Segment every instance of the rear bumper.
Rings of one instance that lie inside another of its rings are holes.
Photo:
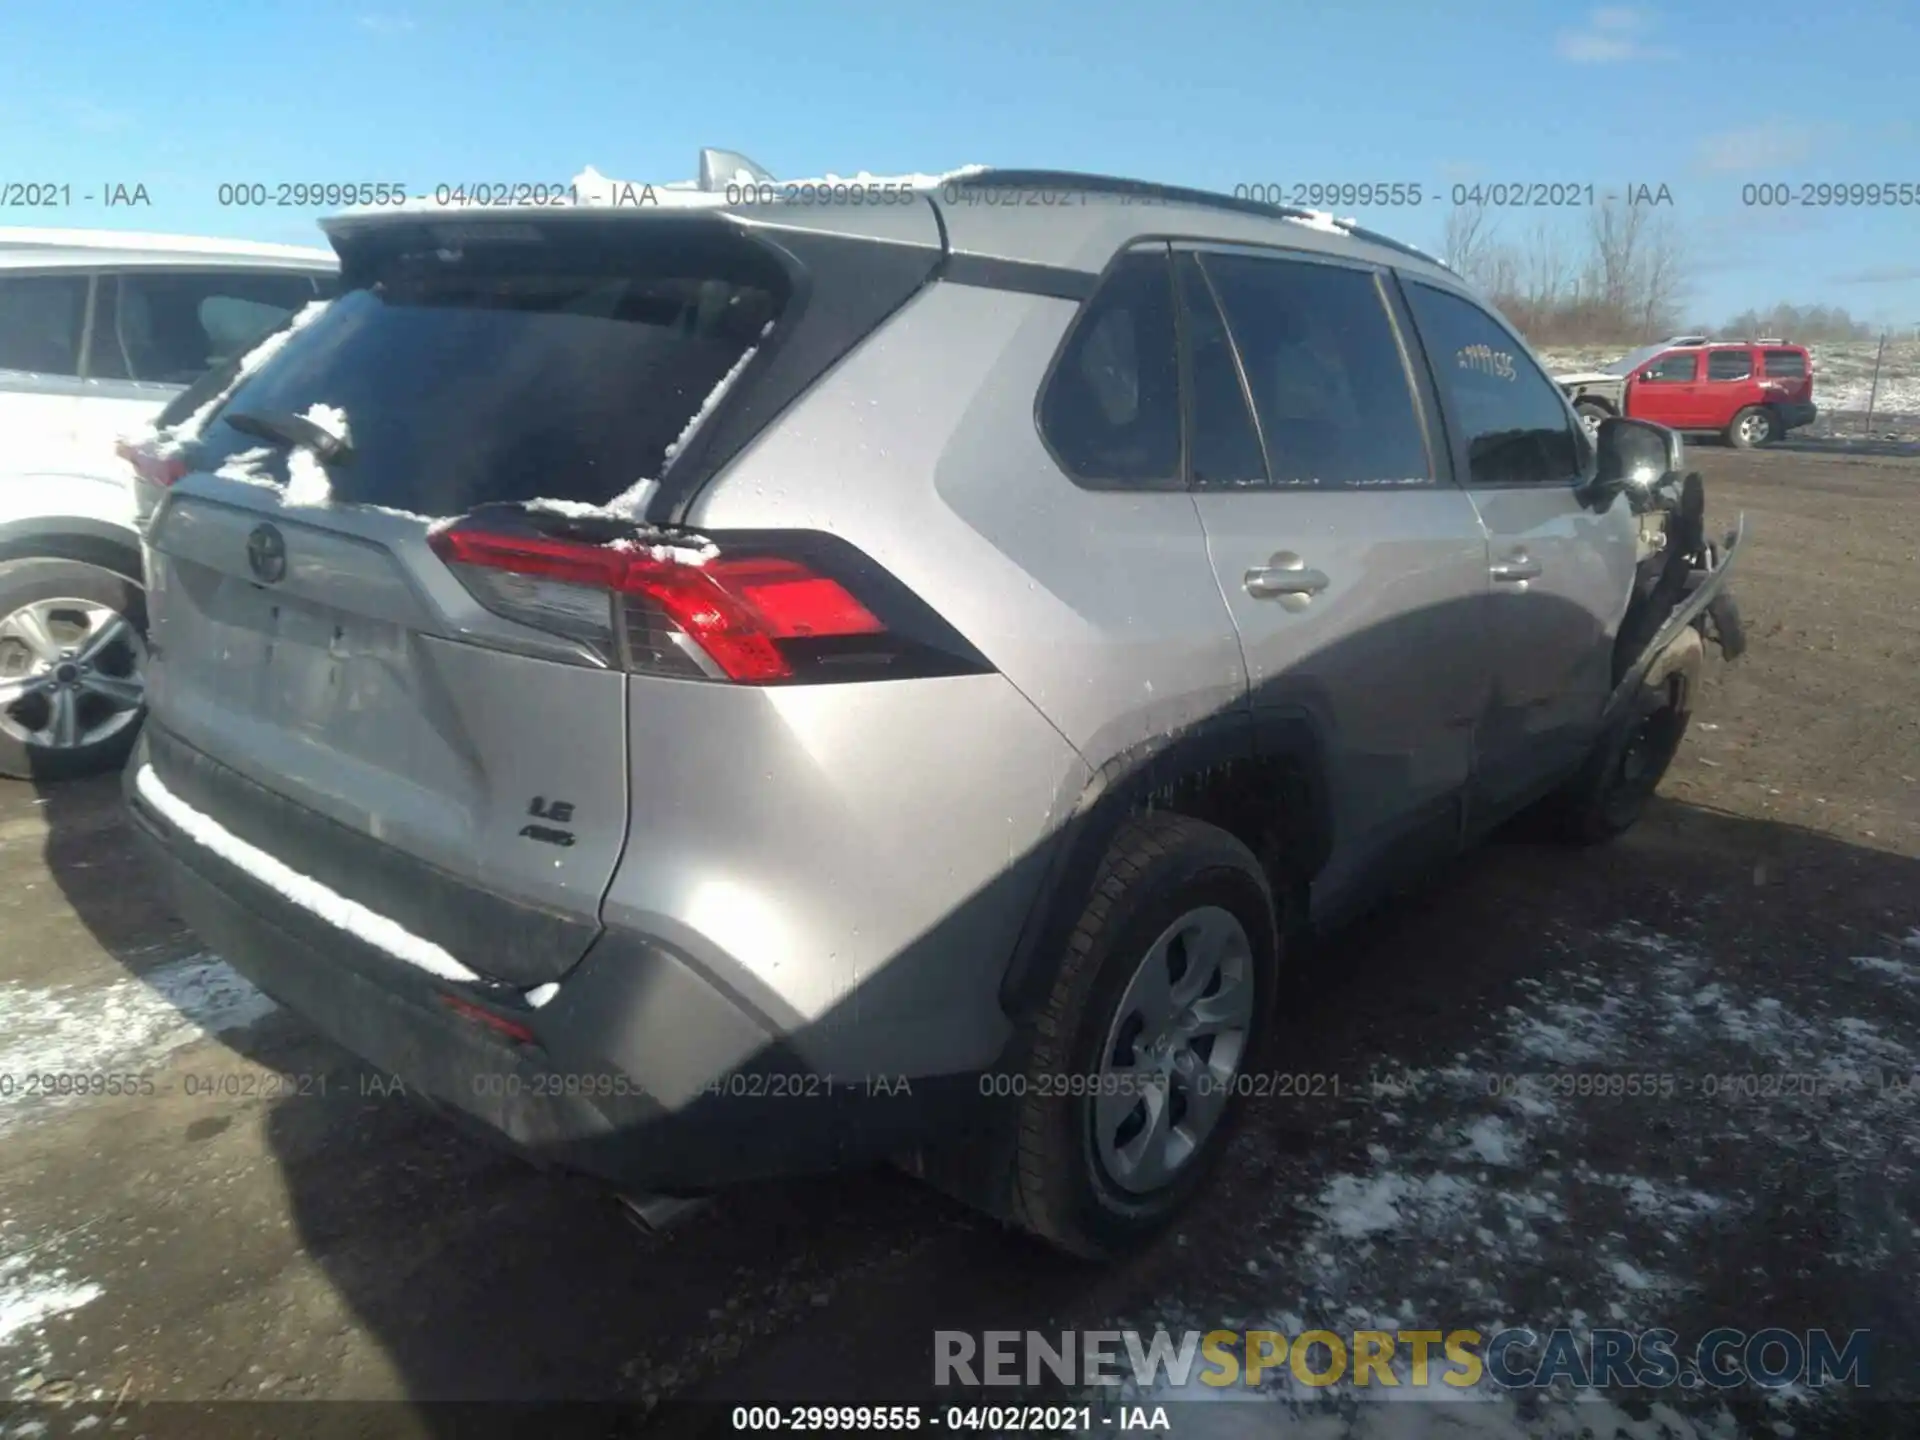
[[[1810,425],[1818,418],[1818,406],[1812,402],[1796,402],[1792,403],[1775,404],[1774,408],[1784,432]]]
[[[494,1141],[539,1164],[581,1171],[628,1190],[680,1191],[866,1163],[955,1134],[979,1111],[979,1075],[913,1076],[830,1075],[809,1067],[749,1009],[711,984],[671,948],[647,938],[611,933],[601,936],[549,1006],[533,1009],[508,987],[460,986],[406,963],[277,891],[173,824],[141,796],[135,782],[150,753],[144,739],[127,770],[130,815],[180,915],[211,948],[272,997],[349,1051],[403,1081],[409,1094],[477,1125]],[[449,993],[529,1029],[536,1041],[518,1044],[448,1007]]]

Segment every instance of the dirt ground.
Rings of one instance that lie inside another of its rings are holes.
[[[1872,1397],[1920,1392],[1920,1094],[1909,1090],[1920,1056],[1920,461],[1723,450],[1700,446],[1714,520],[1745,510],[1753,533],[1737,582],[1753,645],[1737,667],[1711,662],[1703,705],[1653,814],[1626,840],[1586,854],[1504,837],[1314,956],[1285,1038],[1288,1071],[1337,1077],[1338,1097],[1256,1100],[1218,1183],[1188,1222],[1137,1263],[1101,1272],[1055,1260],[890,1172],[730,1193],[666,1236],[641,1235],[590,1184],[531,1171],[443,1127],[253,992],[196,944],[144,880],[107,781],[37,791],[0,782],[0,1237],[0,1399],[40,1402],[0,1422],[0,1434],[63,1433],[100,1414],[107,1434],[144,1433],[141,1401],[317,1398],[414,1402],[356,1412],[354,1434],[469,1433],[430,1400],[929,1400],[933,1330],[1105,1328],[1635,1326],[1872,1330]],[[1657,1396],[1428,1406],[1355,1405],[1283,1388],[1247,1406],[1175,1406],[1173,1432],[1503,1435],[1905,1434],[1913,1414],[1848,1393],[1723,1402],[1687,1387]],[[53,1071],[129,1076],[113,1095],[27,1094],[23,1076]],[[1659,1096],[1577,1093],[1577,1074],[1669,1076]],[[297,1412],[275,1409],[258,1433],[293,1433]]]

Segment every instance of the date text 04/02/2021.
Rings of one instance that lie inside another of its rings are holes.
[[[1166,1434],[1170,1427],[1164,1406],[1130,1405],[1099,1411],[1088,1405],[963,1404],[934,1407],[911,1405],[855,1405],[735,1406],[731,1413],[731,1429],[741,1433],[816,1433],[932,1430],[964,1434],[1004,1435],[1011,1433],[1054,1434],[1084,1434],[1098,1429]]]

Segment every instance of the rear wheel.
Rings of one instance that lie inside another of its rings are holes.
[[[1764,444],[1774,438],[1774,418],[1764,407],[1753,406],[1741,410],[1729,425],[1726,435],[1729,444],[1738,449],[1752,449]]]
[[[25,779],[62,779],[111,770],[126,761],[144,711],[145,608],[142,588],[127,577],[91,564],[62,558],[28,558],[0,564],[0,774]]]
[[[1188,817],[1158,813],[1129,820],[1108,850],[1033,1035],[1020,1106],[1013,1214],[1025,1228],[1068,1252],[1099,1259],[1142,1245],[1195,1196],[1231,1133],[1238,1091],[1261,1058],[1274,1004],[1281,946],[1272,893],[1257,858],[1231,834]]]

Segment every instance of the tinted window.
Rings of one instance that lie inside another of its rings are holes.
[[[1688,382],[1694,380],[1698,369],[1698,352],[1668,354],[1643,372],[1642,378],[1655,383]]]
[[[1707,377],[1709,381],[1734,381],[1749,378],[1754,373],[1751,352],[1743,350],[1716,350],[1708,353]]]
[[[1430,479],[1430,467],[1403,357],[1373,275],[1337,266],[1237,255],[1208,255],[1202,263],[1217,292],[1251,387],[1274,484],[1287,486],[1404,484]]]
[[[134,272],[102,279],[89,358],[90,377],[187,385],[213,367],[238,356],[319,294],[315,279],[301,275],[213,271],[196,273]]]
[[[1438,381],[1466,449],[1471,482],[1478,484],[1567,483],[1578,474],[1583,463],[1566,403],[1556,386],[1538,369],[1504,327],[1477,306],[1457,296],[1415,283],[1408,286],[1408,297]]]
[[[1206,279],[1192,254],[1181,254],[1175,262],[1182,307],[1182,332],[1187,346],[1191,397],[1189,457],[1190,477],[1196,485],[1236,487],[1266,483],[1266,465],[1232,345]]]
[[[208,429],[198,462],[205,469],[264,443],[219,421],[228,412],[301,413],[318,402],[344,410],[355,455],[330,473],[336,498],[434,515],[458,514],[480,504],[543,498],[602,504],[644,479],[658,479],[689,422],[778,315],[784,272],[752,241],[705,238],[706,232],[658,242],[678,250],[642,251],[638,240],[619,250],[585,236],[574,250],[555,242],[406,252],[381,263],[367,286],[347,291],[235,391]],[[267,446],[266,473],[283,473],[284,453]]]
[[[87,283],[85,276],[19,276],[0,278],[0,369],[66,376],[77,376],[80,329],[83,323]]]
[[[1807,358],[1803,352],[1796,350],[1771,350],[1764,351],[1764,372],[1768,377],[1781,378],[1803,378],[1807,373]]]
[[[1180,431],[1177,346],[1169,268],[1164,251],[1123,256],[1097,294],[1088,301],[1059,360],[1042,401],[1040,426],[1061,464],[1075,479],[1094,485],[1133,488],[1165,487],[1179,484]]]

